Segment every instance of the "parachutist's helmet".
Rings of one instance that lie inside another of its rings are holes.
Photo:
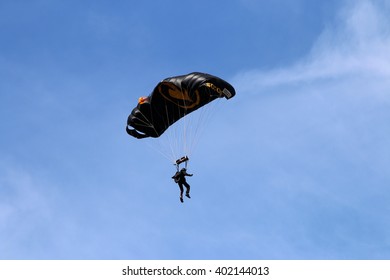
[[[186,168],[182,168],[181,171],[186,171]]]

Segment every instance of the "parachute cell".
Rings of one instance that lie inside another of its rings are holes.
[[[137,106],[132,111],[128,118],[126,130],[128,134],[136,138],[140,139],[148,137],[158,137],[164,133],[171,125],[186,115],[196,110],[214,100],[218,98],[222,98],[231,99],[235,94],[235,89],[228,83],[220,78],[209,74],[195,72],[190,74],[167,78],[160,82],[149,96],[139,98]]]

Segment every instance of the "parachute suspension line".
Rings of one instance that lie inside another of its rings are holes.
[[[179,114],[184,116],[174,124],[165,132],[169,137],[168,141],[171,148],[171,153],[174,160],[178,159],[180,157],[191,156],[197,145],[198,144],[202,134],[207,123],[211,118],[219,104],[220,104],[219,100],[214,100],[188,115],[186,107],[190,104],[188,102],[183,93],[181,99],[183,106],[179,106],[176,110],[179,110]],[[207,89],[208,94],[211,94],[212,90],[211,89]],[[168,117],[169,112],[166,106],[166,112],[168,120]]]
[[[149,139],[154,142],[158,142],[153,144],[150,142],[148,142],[149,146],[149,147],[158,152],[164,157],[170,161],[174,160],[174,157],[172,156],[172,152],[168,152],[170,151],[166,149],[167,145],[162,144],[162,141],[164,141],[164,137],[161,137],[161,136],[156,139]],[[151,125],[151,126],[156,133],[157,135],[157,131],[153,125]],[[170,143],[170,141],[168,141],[165,139],[166,142]],[[151,123],[150,120],[149,122]],[[168,113],[167,114],[168,116]],[[146,120],[146,117],[145,118]]]
[[[140,115],[146,120],[147,120],[147,122],[142,120],[139,120],[142,124],[139,125],[141,126],[153,128],[156,131],[153,125],[152,126],[152,122],[146,118],[146,116],[140,111],[139,110]]]
[[[157,141],[157,139],[148,139],[147,142],[146,142],[150,149],[151,149],[159,153],[170,161],[174,161],[174,157],[172,155],[172,151],[171,153],[165,148],[164,150],[164,145],[161,144],[161,137],[159,137]],[[152,123],[153,123],[153,119],[151,120],[149,120],[140,110],[139,112],[144,119],[148,121],[149,122],[141,122],[143,123],[145,127],[150,127],[158,134],[157,130],[156,129]],[[152,142],[157,142],[155,141],[159,142],[158,144]],[[168,112],[167,115],[168,117]]]
[[[163,149],[156,147],[155,139],[146,139],[147,146],[151,149],[161,154],[161,155],[169,160],[171,160],[171,156]],[[158,133],[153,125],[149,125],[148,127],[152,127],[155,132]],[[144,115],[144,114],[141,113],[141,115],[147,119]]]
[[[189,148],[187,152],[188,155],[191,155],[193,151],[194,147],[194,142],[195,144],[198,140],[199,135],[198,133],[201,125],[203,125],[202,118],[202,114],[207,108],[208,110],[207,105],[200,108],[195,112],[193,112],[193,116],[190,117],[191,127],[192,128],[188,136],[189,140],[188,144]]]
[[[192,113],[193,114],[195,118],[193,118],[194,124],[194,125],[191,130],[192,134],[189,138],[191,139],[191,143],[189,144],[191,147],[190,151],[187,155],[191,156],[191,152],[193,152],[198,144],[205,129],[205,128],[212,118],[212,117],[220,106],[221,102],[221,98],[215,98],[217,99],[210,102],[204,106],[198,109],[197,111]],[[212,89],[208,89],[208,93],[210,93]]]
[[[182,96],[184,107],[184,111],[183,128],[183,150],[182,152],[186,154],[188,154],[187,135],[189,128],[190,122],[190,118],[187,113],[187,105],[188,105],[185,98],[184,97],[184,93]]]
[[[153,150],[157,152],[163,156],[165,158],[170,161],[172,160],[172,156],[168,153],[162,149],[155,146],[156,143],[154,143],[148,142],[150,141],[156,140],[154,139],[147,139],[149,140],[147,143],[148,147]]]
[[[186,102],[183,92],[180,99],[183,105],[175,108],[172,108],[170,114],[174,115],[175,113],[183,116],[182,118],[175,123],[170,127],[169,127],[167,131],[170,138],[169,140],[171,147],[172,145],[172,150],[173,162],[179,158],[185,155],[187,148],[186,149],[187,143],[188,119],[187,116]],[[167,117],[169,113],[166,109]]]
[[[176,158],[177,160],[180,156],[181,157],[185,156],[187,148],[187,132],[189,127],[188,126],[188,122],[187,105],[184,93],[182,91],[181,96],[181,98],[183,106],[178,106],[179,114],[183,115],[183,118],[177,122],[176,130],[177,130],[178,137],[176,138],[178,142],[178,146]]]
[[[165,105],[165,110],[163,110],[164,117],[160,118],[167,121],[166,126],[169,127],[158,139],[161,141],[161,146],[166,148],[167,151],[170,156],[170,160],[178,167],[177,160],[185,158],[188,160],[187,154],[191,151],[191,129],[192,131],[191,123],[192,119],[191,114],[187,114],[188,101],[183,93],[182,93],[180,98],[181,102],[180,106],[175,107]],[[171,116],[176,114],[183,116],[180,120],[169,126],[170,119],[170,115]],[[185,164],[187,165],[187,161]]]
[[[214,114],[217,107],[219,106],[221,97],[211,101],[207,104],[188,114],[186,109],[191,103],[183,92],[181,94],[178,98],[181,102],[181,106],[171,107],[167,100],[159,114],[154,116],[155,119],[160,118],[168,128],[160,137],[151,139],[150,140],[149,144],[155,143],[153,149],[157,151],[171,162],[173,162],[176,167],[179,168],[180,164],[175,164],[175,161],[182,158],[187,157],[187,160],[182,162],[187,169],[188,161],[188,157],[191,157],[200,140],[206,125]],[[173,124],[171,124],[172,116],[177,115],[184,116]],[[213,94],[213,90],[207,88],[207,91],[201,91],[207,95]],[[154,126],[150,125],[155,130]]]
[[[157,139],[160,143],[161,149],[165,148],[166,152],[170,155],[169,160],[174,163],[178,158],[178,157],[182,156],[183,150],[183,144],[185,140],[185,136],[183,132],[186,126],[184,121],[185,117],[179,120],[175,123],[171,125],[170,122],[170,116],[177,114],[181,115],[185,115],[185,108],[178,107],[174,108],[172,106],[168,106],[165,102],[164,109],[162,112],[165,116],[161,116],[161,120],[168,120],[164,124],[169,128]]]
[[[181,95],[183,106],[179,106],[179,113],[183,115],[182,119],[178,121],[178,131],[177,131],[179,135],[177,139],[178,139],[179,143],[178,144],[178,152],[177,157],[181,157],[184,156],[186,143],[186,139],[187,121],[187,111],[186,107],[187,105],[185,101],[184,94],[183,92]]]
[[[165,140],[167,140],[166,147],[170,147],[170,153],[172,162],[182,157],[191,157],[197,145],[198,145],[205,128],[221,103],[221,99],[219,98],[208,103],[190,114],[187,114],[186,106],[188,106],[188,100],[182,95],[183,106],[176,109],[183,117],[170,127],[167,130],[160,138],[166,136]],[[174,114],[174,111],[170,112],[166,106],[165,112],[167,115],[167,120],[169,114]],[[189,162],[184,161],[186,169]],[[210,94],[212,90],[208,88],[208,93]]]
[[[168,128],[166,132],[165,131],[166,135],[167,146],[169,146],[171,156],[170,160],[173,161],[175,160],[176,154],[175,150],[177,149],[176,131],[175,130],[168,127],[169,125],[169,115],[173,113],[168,111],[168,107],[169,106],[165,105],[165,112],[166,116],[165,116],[168,123],[166,123],[166,125]]]

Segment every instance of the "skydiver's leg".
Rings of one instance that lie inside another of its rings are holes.
[[[189,196],[190,190],[190,185],[186,182],[183,183],[186,188],[186,195],[189,199],[190,198],[190,194]]]
[[[183,184],[182,183],[178,183],[180,191],[180,200],[183,204]]]

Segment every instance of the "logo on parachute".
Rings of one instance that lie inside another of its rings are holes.
[[[184,109],[191,109],[199,105],[200,101],[200,98],[198,90],[195,90],[194,93],[195,100],[193,100],[186,89],[182,89],[170,82],[161,82],[158,86],[158,92],[167,100],[171,102]]]
[[[220,97],[224,96],[228,99],[229,99],[233,96],[231,92],[227,89],[225,88],[222,90],[218,87],[211,83],[205,83],[205,86],[210,88],[217,92],[218,93]]]

